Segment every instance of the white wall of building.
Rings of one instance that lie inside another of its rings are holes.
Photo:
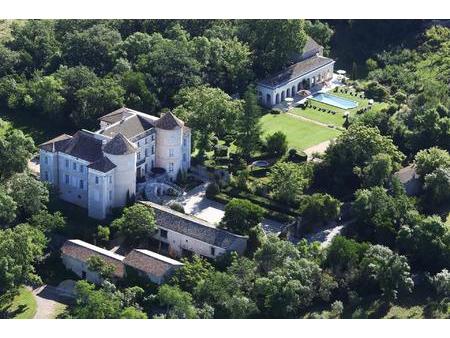
[[[115,192],[114,188],[115,184],[115,169],[112,170],[106,173],[90,169],[89,168],[88,185],[89,186],[88,195],[89,204],[88,211],[88,215],[93,218],[100,219],[104,219],[110,212],[113,207],[113,204]]]
[[[127,155],[114,155],[106,153],[105,152],[105,156],[111,160],[116,166],[114,172],[115,176],[114,183],[114,190],[112,207],[121,207],[125,205],[127,201],[127,195],[131,196],[136,194],[136,153],[132,153]]]
[[[171,130],[156,128],[156,167],[160,167],[166,169],[169,176],[172,180],[175,180],[178,172],[181,169],[183,169],[182,163],[183,139],[183,135],[182,128],[177,127]]]
[[[70,256],[68,256],[64,254],[61,255],[61,256],[63,264],[64,264],[66,268],[74,272],[78,277],[83,278],[83,276],[86,280],[95,284],[99,284],[102,282],[102,278],[100,277],[98,273],[89,270],[88,268],[88,264],[85,262],[76,259]],[[84,277],[83,273],[84,271],[85,275]]]

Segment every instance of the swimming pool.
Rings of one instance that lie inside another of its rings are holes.
[[[354,101],[333,95],[325,93],[319,93],[314,95],[311,99],[316,101],[337,107],[343,109],[350,109],[358,107],[358,103]]]

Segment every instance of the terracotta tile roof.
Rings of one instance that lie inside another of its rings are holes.
[[[66,134],[62,134],[50,140],[39,145],[39,148],[43,149],[43,150],[51,152],[60,151],[64,148],[72,137],[72,136]]]
[[[136,152],[136,148],[125,136],[120,133],[119,133],[103,147],[103,151],[106,153],[113,155],[125,155],[130,154]]]
[[[112,162],[105,156],[100,159],[88,165],[88,168],[96,170],[101,172],[105,172],[105,173],[115,168],[117,166]]]
[[[234,234],[230,232],[215,227],[211,224],[205,221],[192,216],[181,213],[161,205],[147,201],[141,201],[139,202],[151,208],[155,211],[156,225],[183,234],[187,236],[224,249],[232,249],[238,241],[247,241],[247,237]]]
[[[162,115],[160,119],[155,122],[155,126],[158,128],[167,130],[171,130],[178,127],[179,128],[183,128],[184,124],[184,122],[177,118],[173,113],[169,111],[163,115]]]
[[[71,139],[62,147],[60,151],[62,152],[89,162],[93,162],[96,161],[103,156],[102,149],[102,141],[98,139],[92,133],[82,130],[75,133]]]
[[[169,258],[148,250],[138,249],[134,249],[127,255],[123,261],[124,264],[146,273],[159,277],[164,277],[168,273],[175,267],[180,267],[184,264],[174,259]]]
[[[63,245],[61,249],[63,254],[83,262],[87,262],[90,257],[97,256],[103,259],[107,263],[112,265],[115,267],[114,276],[121,278],[124,276],[124,267],[122,261],[126,258],[122,256],[80,240],[71,240],[67,240]]]
[[[321,56],[314,56],[294,64],[290,66],[284,70],[274,75],[259,82],[259,84],[269,86],[274,88],[285,83],[302,76],[323,66],[330,64],[334,62],[332,59]]]

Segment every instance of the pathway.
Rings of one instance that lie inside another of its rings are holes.
[[[37,288],[32,291],[37,303],[37,310],[34,319],[54,319],[67,305],[72,299],[67,295],[67,291],[61,288],[48,285],[44,285]]]
[[[183,206],[186,214],[189,214],[204,220],[214,225],[218,225],[224,215],[224,209],[225,205],[215,201],[206,198],[206,187],[208,183],[204,183],[175,200]],[[268,219],[263,219],[262,224],[263,230],[267,233],[279,233],[283,227],[283,223]]]
[[[311,159],[313,154],[316,153],[322,154],[325,153],[326,149],[327,149],[331,142],[331,140],[326,140],[328,141],[325,141],[310,147],[304,150],[304,151],[308,157],[308,159]]]

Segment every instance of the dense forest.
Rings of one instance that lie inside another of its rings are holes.
[[[337,68],[347,69],[351,78],[347,84],[366,93],[367,97],[386,104],[386,108],[358,115],[349,121],[348,129],[336,138],[317,164],[278,163],[268,175],[272,198],[299,210],[303,217],[319,222],[340,215],[341,201],[350,204],[351,225],[325,249],[303,240],[297,244],[272,236],[264,237],[256,230],[261,211],[241,201],[230,205],[224,227],[252,236],[252,249],[243,257],[228,255],[218,262],[209,262],[198,257],[188,260],[169,282],[160,287],[130,280],[116,286],[109,282],[111,272],[98,261],[96,267],[107,280],[100,288],[83,281],[77,284],[78,300],[63,316],[73,318],[371,318],[402,316],[394,310],[414,308],[416,317],[448,318],[450,289],[450,226],[447,220],[450,203],[450,29],[428,21],[410,20],[142,20],[27,20],[2,23],[0,38],[0,119],[0,123],[0,293],[6,293],[22,285],[40,282],[35,267],[49,250],[48,237],[66,227],[64,215],[50,207],[55,192],[26,172],[27,162],[36,151],[35,145],[47,137],[81,128],[96,128],[98,117],[123,105],[154,115],[171,108],[192,127],[197,148],[209,149],[212,138],[234,140],[243,162],[261,144],[260,115],[252,83],[291,64],[309,35],[325,47],[325,53],[337,60]],[[409,197],[394,173],[412,162],[420,176],[420,194],[415,197]],[[276,156],[284,156],[287,146],[279,134],[266,142],[266,148]],[[129,222],[126,211],[113,223],[119,228]],[[33,140],[18,129],[40,129]],[[248,222],[238,214],[243,208],[247,210]],[[154,215],[139,215],[150,221]],[[246,176],[240,176],[241,184],[245,185]]]

